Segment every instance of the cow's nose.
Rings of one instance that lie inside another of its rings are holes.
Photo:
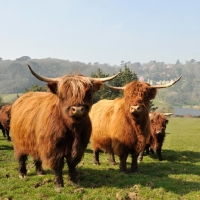
[[[130,109],[130,113],[140,112],[144,111],[143,110],[142,106],[131,106]]]
[[[86,110],[84,106],[72,106],[71,109],[72,115],[76,116],[80,116],[84,114]]]
[[[158,130],[157,129],[156,134],[162,134],[162,130]]]

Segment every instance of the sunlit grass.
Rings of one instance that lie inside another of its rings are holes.
[[[68,182],[67,169],[66,165],[63,170],[65,186],[59,191],[54,188],[53,181],[54,176],[52,170],[45,169],[46,174],[43,176],[36,176],[34,166],[31,158],[27,161],[28,174],[25,179],[19,179],[17,170],[18,165],[14,157],[12,142],[7,142],[0,131],[0,199],[54,199],[76,199],[91,200],[96,199],[100,200],[109,199],[113,200],[116,199],[171,199],[190,199],[188,200],[200,199],[200,147],[199,143],[200,139],[200,127],[198,118],[174,118],[170,117],[166,131],[167,133],[162,152],[164,160],[162,162],[158,161],[157,155],[144,156],[143,162],[139,163],[140,174],[136,175],[124,174],[119,172],[119,166],[113,166],[108,163],[108,154],[100,153],[100,159],[101,165],[97,166],[93,164],[93,155],[89,144],[83,159],[77,167],[79,183],[76,185],[72,185]],[[128,165],[130,168],[130,156],[128,159]],[[119,162],[118,156],[115,161]]]

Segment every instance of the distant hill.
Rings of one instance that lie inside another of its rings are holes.
[[[118,71],[113,67],[104,64],[104,65],[99,64],[94,65],[77,62],[71,62],[67,60],[51,59],[52,58],[42,59],[32,59],[27,56],[22,57],[17,59],[13,61],[9,60],[0,60],[0,94],[21,93],[25,91],[25,88],[30,88],[33,84],[44,85],[46,84],[38,80],[31,74],[29,68],[28,70],[27,63],[33,68],[35,72],[44,76],[51,77],[57,77],[61,76],[65,74],[80,73],[87,76],[91,76],[91,72],[96,72],[98,68],[102,69],[104,73],[112,74]]]
[[[39,74],[48,77],[57,77],[61,76],[65,74],[80,73],[87,76],[91,76],[91,72],[96,72],[99,67],[103,72],[103,73],[112,75],[117,72],[118,72],[120,68],[124,70],[124,65],[123,61],[120,66],[110,66],[109,64],[91,63],[86,64],[79,62],[71,62],[68,60],[64,60],[52,58],[38,59],[32,59],[28,56],[23,56],[13,61],[0,59],[0,94],[4,94],[23,93],[26,88],[30,88],[32,85],[37,84],[43,86],[46,84],[38,80],[32,75],[27,67],[27,63]],[[184,77],[174,86],[170,88],[159,90],[157,97],[173,105],[200,105],[200,62],[196,62],[193,58],[191,61],[187,61],[183,64],[178,61],[174,64],[167,64],[163,62],[150,61],[149,63],[132,63],[130,62],[126,63],[129,68],[135,72],[140,80],[154,84],[157,82],[163,83],[164,81],[168,81],[173,80],[181,75]]]

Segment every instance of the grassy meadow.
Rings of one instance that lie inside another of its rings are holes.
[[[53,181],[54,176],[51,170],[45,168],[45,175],[41,176],[36,175],[31,157],[29,157],[27,164],[28,173],[25,179],[18,179],[18,165],[15,159],[13,149],[12,142],[7,142],[0,131],[0,200],[28,199],[41,200],[49,199],[47,200],[69,200],[73,199],[92,200],[112,200],[116,199],[121,200],[144,200],[148,199],[157,200],[187,200],[195,200],[200,199],[200,118],[191,118],[169,117],[169,123],[166,130],[166,136],[162,152],[164,160],[159,162],[156,153],[149,156],[144,156],[143,161],[139,164],[140,174],[134,175],[120,173],[118,167],[110,165],[108,161],[108,154],[100,153],[100,159],[101,165],[97,166],[93,164],[93,155],[89,144],[84,157],[77,167],[79,182],[77,185],[72,185],[68,182],[67,169],[67,164],[63,170],[64,181],[65,187],[58,190],[54,188]],[[130,166],[130,157],[127,164]],[[119,160],[116,156],[116,161],[119,162]]]

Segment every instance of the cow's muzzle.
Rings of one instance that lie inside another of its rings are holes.
[[[160,135],[164,133],[163,132],[162,130],[156,130],[156,134],[158,135],[159,133]]]
[[[130,113],[132,114],[139,113],[143,112],[144,109],[143,106],[131,106],[130,109]]]
[[[86,106],[82,105],[80,106],[71,106],[70,109],[69,113],[70,111],[70,116],[75,117],[80,117],[84,116],[88,114],[88,110]]]

